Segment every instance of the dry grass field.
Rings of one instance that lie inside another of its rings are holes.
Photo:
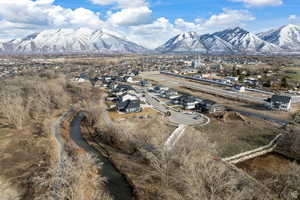
[[[30,199],[30,195],[28,195],[34,191],[31,177],[43,171],[45,166],[46,167],[50,165],[51,152],[50,151],[51,141],[46,137],[40,137],[39,132],[33,133],[29,131],[33,127],[27,126],[22,130],[17,130],[6,120],[2,118],[0,121],[0,176],[2,180],[0,186],[1,195],[3,194],[2,198],[7,199],[19,199],[20,197],[26,199]],[[13,187],[16,191],[11,191]]]
[[[109,116],[110,116],[112,120],[116,120],[116,121],[124,119],[122,120],[125,120],[131,118],[137,118],[147,116],[157,116],[159,115],[158,112],[149,107],[145,107],[147,108],[143,108],[143,110],[141,112],[137,113],[131,113],[127,114],[119,113],[115,111],[111,111],[109,112]]]
[[[156,113],[155,115],[149,115],[145,118],[140,118],[136,116],[130,118],[115,120],[115,124],[117,129],[122,130],[128,134],[133,138],[135,138],[141,142],[146,143],[152,145],[156,148],[160,148],[162,147],[164,143],[170,135],[176,128],[175,126],[168,125],[165,120],[164,117]]]
[[[217,155],[221,157],[227,157],[263,146],[268,144],[274,137],[280,133],[280,129],[277,125],[261,120],[251,118],[243,117],[244,121],[241,119],[237,118],[222,120],[224,119],[213,119],[212,117],[211,123],[206,126],[202,127],[196,127],[197,130],[206,134],[210,142],[215,143],[217,147]]]

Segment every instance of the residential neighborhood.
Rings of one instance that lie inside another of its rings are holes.
[[[300,200],[300,0],[77,0],[0,0],[0,200]]]

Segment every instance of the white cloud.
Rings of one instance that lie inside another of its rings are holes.
[[[17,0],[13,1],[5,0],[0,0],[0,38],[8,38],[23,37],[32,33],[47,29],[62,28],[71,28],[86,27],[94,29],[102,29],[107,32],[120,36],[124,36],[131,41],[136,42],[150,48],[154,48],[160,45],[172,37],[183,32],[190,31],[194,31],[200,33],[212,32],[230,26],[243,25],[244,22],[256,19],[248,11],[224,9],[221,13],[215,14],[208,18],[198,18],[193,21],[186,21],[180,17],[171,23],[167,18],[163,17],[158,18],[152,21],[152,11],[147,5],[146,1],[142,0],[92,0],[96,3],[103,5],[110,5],[114,4],[118,5],[121,9],[108,11],[106,20],[100,19],[100,14],[84,8],[71,9],[56,5],[54,5],[54,0]]]
[[[296,20],[297,18],[297,16],[295,15],[291,15],[287,18],[290,20]]]
[[[248,21],[254,20],[256,18],[247,11],[224,9],[222,13],[213,15],[208,19],[202,19],[198,18],[191,22],[186,21],[180,18],[176,19],[173,24],[167,19],[162,17],[154,21],[153,23],[144,25],[136,26],[131,27],[128,32],[127,37],[131,40],[143,45],[149,48],[154,48],[160,45],[165,42],[172,37],[183,32],[194,31],[200,33],[200,34],[210,32],[216,31],[231,26],[238,26],[243,25],[243,22]]]
[[[12,23],[21,23],[30,25],[51,26],[55,27],[74,26],[84,26],[89,27],[96,26],[100,26],[102,22],[99,17],[99,13],[94,13],[93,11],[83,8],[78,8],[74,10],[64,8],[60,6],[53,5],[54,0],[40,0],[36,1],[26,0],[10,1],[4,0],[0,0],[0,17]]]
[[[39,28],[38,26],[25,24],[19,23],[14,23],[4,20],[0,20],[0,38],[3,39],[11,39],[19,37],[23,37],[34,32]]]
[[[241,2],[246,4],[247,6],[251,7],[255,6],[253,7],[269,6],[278,6],[283,4],[283,1],[281,0],[232,0],[230,1],[237,2]]]
[[[247,11],[241,10],[223,9],[223,13],[212,15],[208,20],[203,23],[204,26],[209,27],[213,27],[217,26],[220,27],[237,26],[241,25],[242,22],[246,21],[250,21],[255,20],[255,17],[252,15]]]
[[[128,35],[127,38],[140,44],[149,48],[155,48],[157,47],[175,35],[181,33],[182,31],[176,28],[173,24],[169,22],[169,20],[163,17],[156,19],[153,23],[144,25],[130,27],[128,31]]]
[[[145,7],[136,8],[132,8],[122,9],[121,11],[114,13],[109,13],[109,17],[108,22],[113,23],[111,24],[117,25],[132,26],[150,23],[151,21],[151,16],[152,12],[149,8],[144,6]]]
[[[201,32],[206,30],[206,27],[202,26],[202,24],[204,20],[205,19],[196,19],[195,22],[188,22],[180,18],[176,19],[174,23],[176,28],[182,31],[186,32],[188,31]]]
[[[148,6],[148,3],[144,0],[89,0],[93,3],[98,5],[102,5],[106,6],[111,5],[116,5],[118,9],[119,8],[135,8],[139,7]]]
[[[89,27],[92,28],[101,28],[104,22],[99,17],[100,14],[84,8],[78,8],[73,10],[61,7],[53,4],[55,0],[40,0],[36,1],[28,0],[20,0],[14,1],[0,0],[0,19],[3,19],[0,23],[0,34],[3,35],[7,30],[7,26],[12,26],[10,36],[12,37],[19,36],[26,31],[29,33],[49,28]]]

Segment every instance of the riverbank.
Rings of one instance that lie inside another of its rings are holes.
[[[154,188],[155,185],[149,184],[145,184],[141,178],[146,171],[152,168],[147,168],[143,160],[136,154],[135,150],[132,151],[128,149],[128,151],[124,151],[118,147],[105,144],[100,138],[96,136],[94,130],[88,127],[83,125],[81,128],[82,136],[87,143],[92,147],[97,150],[100,154],[105,155],[106,159],[108,159],[121,174],[123,174],[127,181],[133,189],[133,194],[135,199],[142,200],[155,199],[157,192]]]
[[[70,139],[76,144],[77,148],[84,151],[89,154],[95,156],[100,164],[101,164],[100,175],[105,178],[105,187],[108,192],[114,200],[133,200],[134,198],[133,190],[131,186],[127,181],[126,177],[122,174],[120,172],[108,158],[103,155],[104,151],[97,151],[97,148],[93,148],[93,145],[89,145],[86,141],[82,136],[85,130],[81,128],[81,122],[84,116],[80,115],[75,116],[73,120],[71,121],[70,126]]]

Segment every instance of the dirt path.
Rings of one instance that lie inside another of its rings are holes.
[[[164,145],[165,152],[166,151],[171,151],[173,149],[177,142],[183,135],[185,131],[186,127],[186,125],[184,125],[180,124],[177,129],[174,130],[174,131],[167,140]]]
[[[73,111],[71,110],[67,112],[66,112],[56,120],[53,124],[51,128],[51,131],[54,137],[57,144],[57,151],[58,165],[58,169],[61,179],[59,179],[59,183],[58,181],[55,186],[55,190],[58,191],[62,188],[63,183],[64,171],[65,164],[65,160],[64,158],[66,154],[64,148],[64,142],[61,136],[61,126],[62,124],[66,119]],[[60,192],[53,192],[53,198],[56,200],[60,200],[59,193]]]
[[[51,131],[53,135],[55,138],[57,144],[58,150],[57,148],[58,163],[61,167],[63,164],[63,159],[65,151],[64,150],[64,144],[63,140],[61,136],[61,125],[63,122],[69,115],[72,111],[71,110],[67,112],[66,112],[56,120],[53,124],[51,128]]]

